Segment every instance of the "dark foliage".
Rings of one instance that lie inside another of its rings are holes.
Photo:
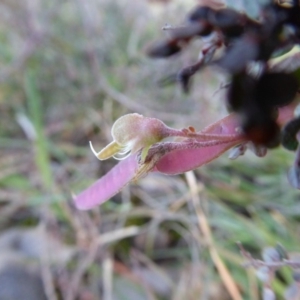
[[[148,51],[150,57],[167,57],[178,53],[195,38],[204,37],[210,40],[202,49],[197,63],[187,67],[163,81],[163,83],[178,82],[182,85],[183,90],[187,92],[190,86],[190,79],[195,73],[208,64],[218,66],[227,72],[232,79],[227,94],[227,107],[241,116],[241,127],[246,137],[256,145],[272,148],[280,144],[280,129],[276,121],[278,107],[290,104],[294,100],[299,88],[299,79],[288,70],[278,72],[273,70],[267,62],[280,51],[287,51],[300,42],[300,8],[297,0],[290,4],[274,2],[262,7],[259,20],[253,20],[245,14],[229,8],[216,9],[206,6],[200,6],[193,10],[187,17],[186,26],[170,29],[170,38],[151,47]],[[299,128],[297,121],[292,121],[283,129],[281,144],[293,151],[298,143],[294,141]],[[223,55],[218,60],[213,60],[213,55],[217,49],[224,47]]]

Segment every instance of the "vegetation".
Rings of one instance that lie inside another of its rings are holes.
[[[89,148],[89,140],[99,150],[111,141],[110,130],[115,120],[128,113],[136,112],[149,117],[157,117],[172,127],[183,128],[192,125],[198,130],[227,114],[223,104],[225,77],[208,67],[195,78],[191,91],[187,96],[176,85],[160,89],[156,82],[178,69],[198,52],[199,44],[191,45],[190,51],[170,60],[152,60],[146,57],[144,50],[147,44],[158,37],[161,28],[165,23],[180,24],[192,5],[173,2],[164,5],[139,1],[133,5],[121,0],[112,1],[54,0],[29,1],[3,0],[0,5],[0,149],[1,153],[0,164],[0,251],[15,253],[14,265],[21,259],[26,266],[39,265],[47,299],[231,299],[234,292],[236,299],[260,299],[261,284],[254,268],[243,268],[244,257],[240,253],[238,241],[255,257],[260,258],[261,251],[266,247],[281,244],[290,253],[299,252],[299,192],[289,186],[286,174],[294,159],[292,153],[280,148],[270,151],[263,160],[249,153],[233,161],[226,154],[217,160],[190,173],[178,176],[165,176],[155,172],[125,188],[110,201],[88,212],[78,211],[73,205],[73,195],[78,193],[112,168],[114,161],[98,162]],[[279,268],[271,285],[278,298],[282,298],[287,288],[294,282],[290,268]],[[18,244],[8,243],[7,236],[13,234]]]

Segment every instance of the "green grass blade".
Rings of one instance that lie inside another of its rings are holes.
[[[44,187],[49,190],[52,187],[53,181],[51,169],[50,164],[49,154],[47,146],[47,141],[46,137],[44,133],[43,120],[43,111],[41,98],[35,84],[35,77],[33,72],[27,71],[25,74],[25,82],[24,84],[27,101],[29,117],[36,131],[36,138],[34,142],[35,152],[35,159],[36,165],[40,173]]]

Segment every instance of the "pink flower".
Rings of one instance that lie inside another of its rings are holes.
[[[127,155],[124,159],[105,175],[88,188],[75,197],[75,204],[78,209],[85,210],[90,209],[105,202],[117,193],[126,185],[132,181],[140,178],[150,172],[156,171],[165,174],[179,174],[199,167],[217,158],[223,153],[229,149],[240,144],[244,145],[247,141],[244,136],[240,133],[239,126],[239,120],[236,114],[231,114],[209,126],[199,132],[195,132],[193,128],[179,130],[168,127],[161,121],[153,118],[149,118],[136,114],[129,114],[118,119],[115,123],[112,129],[112,134],[114,141],[98,153],[92,148],[93,153],[101,160],[117,155]],[[293,104],[279,109],[279,115],[277,121],[280,127],[293,117],[293,112],[296,104]],[[180,141],[164,142],[162,140],[168,137],[179,137]]]

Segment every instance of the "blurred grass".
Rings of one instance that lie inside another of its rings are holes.
[[[96,299],[146,299],[229,299],[222,282],[214,267],[197,221],[197,215],[191,203],[191,192],[183,176],[169,177],[153,174],[126,188],[110,201],[90,212],[79,212],[74,209],[71,195],[85,188],[110,169],[116,162],[97,162],[89,150],[88,141],[92,140],[99,149],[110,141],[110,129],[115,119],[124,114],[133,111],[160,118],[171,125],[180,128],[192,125],[199,129],[220,117],[224,112],[222,93],[213,94],[224,78],[208,69],[196,77],[191,94],[185,97],[177,86],[161,89],[156,86],[158,80],[194,60],[198,49],[196,44],[179,57],[161,61],[151,61],[145,57],[143,50],[149,41],[161,38],[164,34],[159,30],[164,23],[180,24],[192,4],[174,2],[164,5],[141,2],[130,5],[124,1],[95,0],[91,1],[6,1],[0,3],[0,171],[0,229],[2,234],[13,228],[33,227],[41,223],[50,224],[48,235],[55,234],[63,245],[72,247],[78,255],[71,257],[67,264],[55,266],[53,275],[58,299],[84,299],[85,293]],[[202,207],[211,228],[216,248],[239,287],[244,299],[259,299],[259,294],[249,287],[259,285],[252,270],[246,270],[240,266],[242,260],[235,242],[239,241],[258,258],[262,248],[280,243],[290,251],[299,251],[299,224],[300,216],[299,193],[288,186],[285,172],[293,160],[292,153],[279,149],[269,153],[263,160],[248,154],[233,162],[223,157],[195,172],[198,182],[204,184],[205,189],[201,194]],[[284,270],[274,283],[279,298],[291,279],[290,270]],[[65,290],[59,283],[61,278],[54,271],[64,269]],[[129,226],[134,226],[138,230],[127,237]],[[105,244],[100,243],[106,236],[116,237]],[[112,270],[107,263],[107,256],[112,264]]]
[[[42,106],[42,102],[39,95],[35,85],[35,77],[33,73],[27,72],[24,79],[25,90],[28,106],[29,120],[33,120],[32,121],[33,128],[35,132],[34,143],[35,151],[34,156],[36,165],[40,174],[42,178],[43,184],[46,190],[50,191],[53,184],[52,173],[50,168],[51,164],[50,163],[49,154],[47,146],[47,141],[45,135],[43,124],[43,116],[41,113],[43,110]]]

